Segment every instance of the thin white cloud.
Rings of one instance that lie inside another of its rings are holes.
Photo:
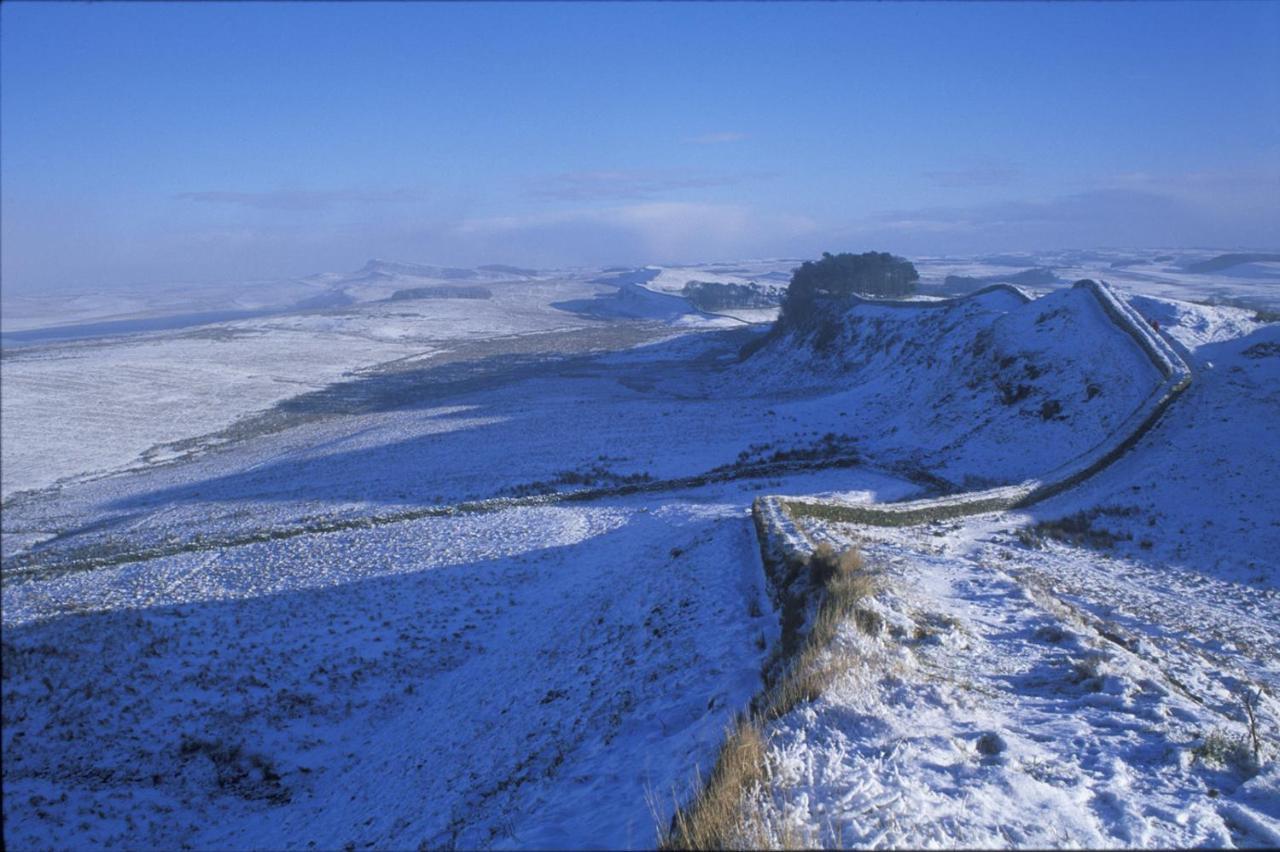
[[[996,250],[1152,245],[1272,245],[1280,206],[1274,199],[1255,209],[1236,202],[1229,208],[1218,208],[1203,199],[1155,189],[1116,186],[1038,200],[1017,200],[969,206],[945,206],[887,211],[873,214],[843,230],[841,239],[886,246],[903,253],[971,253]]]
[[[873,215],[869,221],[886,228],[904,231],[989,231],[1002,228],[1052,227],[1057,228],[1086,226],[1092,223],[1111,222],[1116,218],[1140,215],[1166,221],[1187,216],[1191,212],[1177,200],[1155,193],[1117,188],[1085,192],[1039,201],[1018,200],[965,207],[935,207],[904,211],[888,211]]]
[[[1250,168],[1184,171],[1176,173],[1156,173],[1141,171],[1114,174],[1086,182],[1086,186],[1144,192],[1166,196],[1212,212],[1223,221],[1233,218],[1250,218],[1280,233],[1280,156],[1275,161]]]

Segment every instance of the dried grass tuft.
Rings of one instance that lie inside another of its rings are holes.
[[[839,552],[825,542],[816,548],[807,566],[822,595],[813,624],[804,640],[793,644],[788,660],[782,660],[781,676],[753,701],[753,714],[737,722],[726,737],[711,775],[690,804],[678,810],[668,831],[662,833],[659,846],[664,849],[758,848],[779,843],[789,849],[798,839],[788,830],[772,840],[753,794],[764,784],[766,776],[766,745],[764,724],[785,714],[806,701],[816,700],[840,673],[851,667],[855,661],[832,645],[841,623],[853,617],[865,633],[870,622],[879,623],[879,615],[859,605],[878,590],[878,579],[866,570],[863,557],[855,547]]]

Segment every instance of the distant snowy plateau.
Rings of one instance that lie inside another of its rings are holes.
[[[830,687],[765,726],[766,780],[748,791],[762,846],[1280,846],[1280,254],[1142,250],[916,259],[922,293],[907,302],[850,304],[829,340],[766,333],[797,259],[597,269],[451,268],[373,260],[357,271],[229,287],[4,298],[0,356],[4,841],[6,848],[649,848],[712,768],[727,728],[750,704],[782,635],[759,507],[773,507],[783,545],[803,555],[824,542],[860,548],[877,581],[865,617],[841,625],[830,651],[846,661]],[[890,526],[871,518],[922,498],[929,508]]]

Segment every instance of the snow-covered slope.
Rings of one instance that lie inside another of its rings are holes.
[[[377,259],[371,259],[357,271],[346,273],[323,273],[303,279],[306,283],[323,288],[327,291],[343,293],[356,302],[374,301],[389,298],[398,291],[431,285],[448,286],[495,284],[565,277],[554,272],[542,272],[499,265],[492,265],[481,268],[459,268]]]
[[[397,290],[434,285],[483,285],[554,279],[567,280],[577,277],[572,271],[540,271],[497,265],[473,269],[445,267],[373,259],[356,271],[321,273],[298,279],[238,282],[215,285],[179,285],[140,287],[36,296],[4,292],[0,320],[6,346],[22,345],[47,339],[75,339],[208,325],[250,314],[268,315],[342,307],[355,303],[390,298]],[[39,335],[39,331],[61,330],[63,336]]]
[[[184,329],[43,344],[4,350],[0,365],[4,430],[0,437],[4,499],[21,490],[46,487],[65,478],[109,472],[171,455],[163,446],[215,431],[300,393],[321,388],[359,370],[403,359],[430,359],[463,341],[564,332],[598,326],[600,320],[555,308],[558,301],[595,294],[599,287],[582,278],[506,281],[482,278],[491,298],[440,298],[385,301],[397,292],[422,286],[430,279],[396,274],[377,284],[353,286],[355,293],[379,300],[337,308],[290,311]]]
[[[5,351],[5,486],[19,472],[113,470],[6,500],[3,544],[5,844],[235,847],[649,846],[699,774],[706,778],[725,727],[760,686],[761,663],[780,644],[749,509],[756,497],[782,494],[838,505],[878,504],[1043,477],[1114,443],[1177,373],[1122,327],[1090,287],[1061,289],[1030,302],[1004,289],[953,302],[854,304],[824,342],[781,336],[739,359],[760,330],[683,327],[690,314],[653,268],[537,277],[522,269],[453,270],[381,263],[311,288],[353,287],[357,304],[243,320],[208,330]],[[1195,382],[1128,451],[1082,483],[1033,506],[915,527],[869,527],[777,514],[764,554],[858,541],[881,582],[867,615],[840,629],[844,674],[817,700],[803,703],[767,730],[772,780],[758,802],[789,842],[861,845],[1273,845],[1280,836],[1274,745],[1255,768],[1239,752],[1244,691],[1257,688],[1264,737],[1276,729],[1280,461],[1269,425],[1280,420],[1280,337],[1251,310],[1132,298],[1139,328],[1196,370]],[[397,290],[482,285],[492,298],[388,300]],[[675,274],[751,280],[762,268],[721,264]],[[1055,257],[1059,269],[1117,261],[1119,257]],[[187,365],[218,360],[228,376]]]
[[[1037,269],[1049,269],[1062,281],[1090,278],[1104,280],[1121,291],[1181,300],[1241,302],[1257,308],[1280,309],[1280,264],[1275,261],[1276,251],[1246,253],[1222,249],[1111,249],[1103,250],[1031,252],[1018,255],[996,255],[969,257],[934,257],[912,258],[920,273],[922,286],[927,289],[943,287],[946,276],[953,275],[990,280],[1017,280],[1018,274]],[[1249,256],[1272,259],[1236,264],[1234,259]],[[1054,285],[1027,284],[1042,291]]]
[[[655,273],[644,285],[658,292],[680,294],[689,282],[697,281],[755,286],[763,290],[785,289],[790,280],[792,271],[804,261],[797,259],[777,259],[773,260],[754,260],[681,266],[655,266],[645,267]]]
[[[1163,377],[1137,344],[1117,328],[1088,288],[1064,289],[1028,303],[1010,291],[998,289],[944,303],[857,303],[835,322],[835,334],[789,334],[772,342],[745,362],[751,374],[745,381],[781,393],[818,382],[844,387],[828,401],[857,414],[863,444],[880,459],[925,470],[963,490],[1008,483],[1051,470],[1096,445],[1138,407]]]
[[[1280,324],[1256,322],[1253,311],[1136,297],[1133,306],[1163,329],[1195,368],[1196,378],[1176,406],[1144,442],[1101,476],[1035,510],[1035,518],[1054,518],[1100,506],[1114,509],[1095,518],[1095,528],[1115,533],[1117,550],[1139,556],[1156,556],[1174,564],[1196,564],[1201,571],[1234,581],[1280,588],[1280,511],[1280,446],[1271,426],[1280,420]]]
[[[1274,846],[1280,839],[1280,764],[1270,743],[1259,767],[1251,762],[1243,697],[1261,686],[1258,710],[1265,730],[1273,730],[1278,711],[1275,625],[1280,605],[1208,579],[1148,572],[1129,585],[1128,565],[1079,552],[1046,556],[965,528],[903,530],[836,527],[823,532],[840,544],[858,543],[885,589],[865,605],[866,616],[844,625],[829,653],[840,674],[824,694],[767,727],[770,783],[755,804],[775,838],[801,838],[801,845],[829,847],[1107,847]],[[1131,614],[1143,595],[1149,598],[1145,620]],[[1081,585],[1089,577],[1108,577],[1108,585]]]
[[[824,659],[839,673],[824,694],[766,727],[769,782],[754,794],[753,806],[768,838],[826,846],[1275,846],[1280,840],[1280,700],[1280,562],[1280,521],[1280,453],[1267,425],[1280,421],[1280,326],[1257,324],[1252,311],[1140,298],[1133,307],[1164,330],[1197,374],[1190,387],[1126,453],[1082,484],[1031,509],[907,527],[890,527],[778,516],[783,503],[760,504],[777,558],[793,557],[822,541],[860,548],[879,580],[879,590],[841,630]]]
[[[648,847],[656,834],[647,798],[682,786],[685,770],[707,760],[724,726],[754,688],[761,654],[754,642],[769,629],[753,538],[737,495],[706,493],[652,511],[640,501],[436,519],[168,559],[5,590],[4,673],[5,842],[8,848],[115,846],[161,848],[416,847],[590,848]],[[64,608],[60,617],[28,621],[51,593]]]

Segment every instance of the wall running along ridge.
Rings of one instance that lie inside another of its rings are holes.
[[[1028,505],[1070,487],[1111,464],[1143,436],[1191,381],[1191,370],[1171,346],[1106,285],[1083,279],[1073,286],[1089,290],[1098,301],[1107,317],[1124,333],[1129,335],[1154,363],[1163,378],[1152,393],[1101,443],[1043,477],[1014,485],[930,499],[871,505],[852,505],[839,502],[771,496],[757,498],[751,506],[769,594],[782,623],[782,642],[764,672],[766,688],[758,700],[766,702],[770,689],[780,683],[795,662],[794,655],[809,634],[825,593],[809,568],[815,546],[796,518],[809,517],[886,526],[901,526]],[[960,298],[968,298],[997,289],[1011,290],[1024,303],[1031,300],[1019,289],[999,284]],[[928,303],[875,301],[871,303],[910,307],[945,305],[958,300]],[[696,809],[701,793],[687,807]],[[752,702],[753,717],[759,708]]]
[[[799,517],[882,526],[906,526],[963,516],[1029,506],[1076,485],[1114,462],[1153,427],[1170,404],[1190,385],[1193,371],[1169,343],[1106,284],[1084,279],[1073,286],[1091,293],[1117,328],[1134,340],[1164,377],[1149,396],[1115,430],[1094,447],[1042,477],[1007,486],[928,499],[866,505],[852,505],[837,501],[777,496],[757,498],[752,507],[765,559],[777,558],[783,562],[806,558],[811,545],[793,519]],[[966,299],[994,289],[1007,289],[1026,299],[1021,290],[1003,284],[961,297]],[[917,307],[931,303],[899,302],[894,304]]]

